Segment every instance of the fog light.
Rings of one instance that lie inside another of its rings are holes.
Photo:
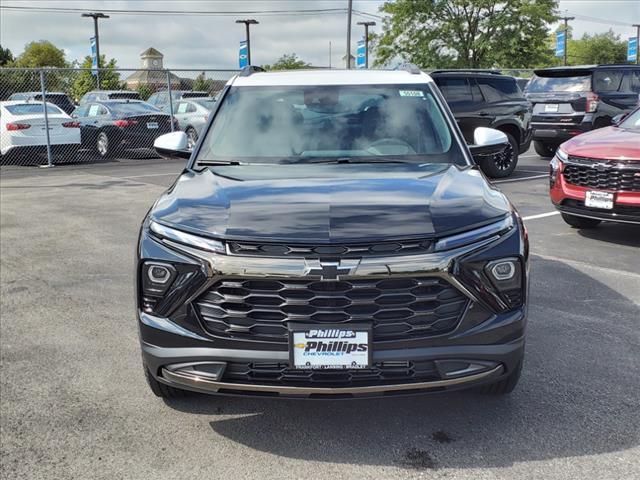
[[[514,261],[509,260],[507,261],[501,261],[497,263],[493,264],[490,270],[492,275],[496,280],[501,281],[509,280],[514,277],[516,270],[516,266]]]
[[[171,277],[171,271],[166,266],[162,265],[150,265],[147,272],[149,280],[155,283],[163,285],[167,283]]]

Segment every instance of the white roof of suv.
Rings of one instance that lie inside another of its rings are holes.
[[[246,76],[236,76],[229,80],[228,84],[235,86],[269,86],[332,85],[369,85],[392,84],[421,84],[433,82],[430,76],[422,72],[414,73],[404,70],[294,70],[292,71],[264,72],[256,72]]]

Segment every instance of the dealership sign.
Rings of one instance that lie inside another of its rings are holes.
[[[564,31],[560,31],[556,32],[556,43],[555,56],[558,57],[563,57],[565,53],[566,45],[566,32]]]
[[[247,66],[248,66],[248,52],[247,43],[246,41],[242,41],[240,42],[239,53],[239,68],[241,69]]]
[[[98,72],[97,48],[96,41],[96,37],[91,37],[90,40],[91,49],[92,65],[92,69],[91,71],[93,75],[96,75]]]
[[[636,37],[631,37],[628,39],[627,60],[627,61],[632,62],[633,62],[637,61],[638,55],[638,38]]]
[[[366,48],[365,39],[360,39],[357,44],[356,59],[356,68],[365,68],[366,64]]]

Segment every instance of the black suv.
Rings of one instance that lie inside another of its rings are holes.
[[[617,115],[629,113],[639,104],[640,86],[640,66],[632,65],[593,65],[595,66],[558,67],[535,70],[534,75],[526,89],[526,95],[533,105],[533,114],[532,125],[535,151],[541,156],[551,157],[559,145],[570,138],[590,130],[609,126]]]
[[[153,393],[168,398],[191,390],[208,393],[328,398],[437,391],[474,387],[489,393],[508,393],[516,386],[523,362],[528,276],[528,242],[525,227],[509,200],[480,174],[443,98],[428,75],[412,71],[309,71],[254,73],[251,69],[229,81],[191,155],[185,132],[172,132],[155,140],[158,154],[191,158],[182,174],[151,208],[141,227],[136,262],[137,314],[145,373]],[[507,146],[505,134],[479,127],[472,150],[485,153]]]
[[[496,178],[509,176],[516,167],[519,153],[527,151],[531,141],[531,133],[530,121],[532,112],[530,103],[526,100],[514,77],[507,76],[491,71],[433,71],[431,75],[445,98],[467,142],[472,145],[474,132],[477,127],[489,127],[500,130],[507,135],[510,145],[505,153],[482,159],[480,166],[488,176]]]
[[[61,108],[66,114],[70,114],[74,111],[75,106],[68,96],[62,92],[46,92],[46,101],[52,103]],[[18,92],[11,95],[7,100],[25,100],[42,101],[42,92]]]

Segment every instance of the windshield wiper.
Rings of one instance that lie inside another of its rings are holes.
[[[395,163],[397,164],[412,163],[408,161],[387,159],[357,158],[359,157],[343,157],[345,158],[327,159],[308,159],[308,161],[302,161],[296,163],[323,164],[323,163],[330,164],[356,164],[379,163]]]
[[[201,160],[197,162],[198,167],[199,166],[225,166],[232,165],[234,166],[241,165],[241,163],[237,161],[229,161],[219,160],[221,161],[214,160],[216,161],[208,160]]]

